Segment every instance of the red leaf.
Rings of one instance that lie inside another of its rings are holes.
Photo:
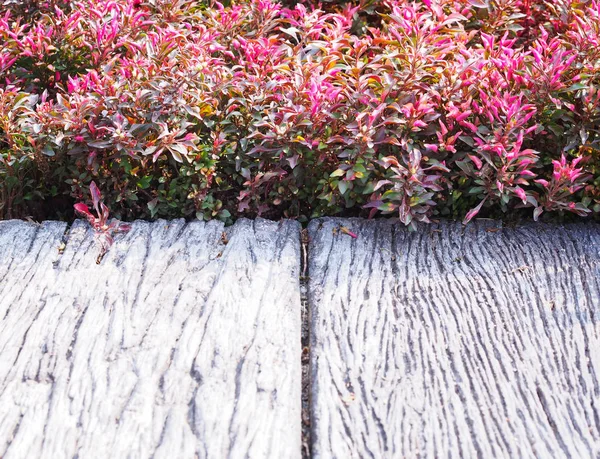
[[[483,164],[481,160],[475,155],[468,155],[468,156],[475,164],[478,170],[480,170],[483,166]]]
[[[90,185],[90,191],[92,198],[94,206],[99,217],[101,214],[99,207],[99,203],[101,199],[101,195],[99,190],[97,186],[93,180]]]
[[[373,208],[377,209],[379,207],[383,204],[383,201],[381,200],[374,200],[364,205],[363,208]]]
[[[119,223],[115,231],[118,232],[127,232],[131,230],[132,226],[131,224],[125,223]]]
[[[96,224],[96,219],[90,211],[87,205],[83,203],[78,203],[74,205],[74,207],[75,211],[79,214],[87,219],[90,224],[90,225],[95,226]]]
[[[463,224],[467,224],[472,218],[476,216],[481,209],[487,198],[484,198],[480,203],[480,204],[466,214],[464,221],[463,219]]]
[[[100,217],[101,225],[103,226],[107,223],[109,215],[109,210],[107,206],[102,202],[100,204],[102,211]]]
[[[340,230],[344,233],[352,237],[353,238],[357,238],[358,236],[347,228],[348,227],[341,227]]]
[[[92,215],[91,214],[87,205],[83,203],[78,203],[74,205],[75,212],[76,211],[80,214],[87,217],[88,215]]]

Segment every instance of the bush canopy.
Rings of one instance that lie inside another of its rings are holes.
[[[600,0],[368,0],[341,2],[250,0],[213,1],[159,0],[5,0],[0,7],[0,218],[72,218],[73,204],[88,200],[90,182],[95,181],[113,215],[122,219],[176,217],[231,220],[242,215],[306,219],[317,216],[394,214],[406,225],[436,217],[471,219],[475,216],[526,212],[537,220],[543,212],[599,214],[600,205]]]

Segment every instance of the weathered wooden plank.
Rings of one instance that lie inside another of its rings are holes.
[[[5,383],[8,373],[20,355],[24,343],[39,315],[45,306],[47,291],[52,282],[48,273],[52,272],[54,263],[58,260],[58,249],[67,225],[59,222],[49,222],[39,225],[18,221],[0,221],[0,387]],[[9,421],[5,422],[7,418],[19,419],[19,414],[8,410],[0,404],[0,438],[10,438],[14,422]]]
[[[325,219],[310,223],[309,301],[311,306],[312,441],[314,457],[600,457],[600,227],[594,224],[559,226],[532,226],[496,231],[492,222],[480,222],[465,229],[460,224],[444,223],[411,233],[395,222]],[[343,224],[359,235],[357,240],[334,230]]]
[[[78,221],[70,230],[66,251],[59,256],[57,248],[61,233],[43,240],[27,224],[11,222],[0,225],[0,247],[10,246],[13,238],[19,247],[0,259],[21,259],[18,267],[1,268],[11,277],[1,280],[0,291],[10,295],[0,297],[0,313],[5,317],[0,326],[0,457],[233,457],[299,457],[301,448],[300,408],[301,394],[300,357],[299,224],[242,220],[225,230],[220,222],[136,222],[128,234],[120,235],[100,265],[95,264],[98,252],[88,226]],[[21,283],[13,282],[18,272],[35,271]],[[38,258],[30,247],[44,246]],[[20,235],[13,225],[25,228],[29,233]]]

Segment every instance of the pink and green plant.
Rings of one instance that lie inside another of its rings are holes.
[[[190,1],[182,0],[30,0],[0,5],[0,217],[68,217],[72,203],[82,201],[92,183],[97,183],[114,215],[120,219],[185,217],[228,221],[242,215],[300,218],[337,214],[365,215],[392,214],[408,225],[442,216],[465,219],[527,209],[537,220],[543,213],[600,214],[600,0],[354,0],[345,2],[273,0]]]
[[[114,235],[120,233],[124,233],[131,230],[131,224],[121,222],[115,219],[109,220],[109,209],[102,201],[102,197],[96,184],[92,181],[90,185],[90,192],[93,204],[96,214],[93,214],[85,203],[76,203],[74,206],[76,213],[85,218],[88,222],[94,232],[95,239],[100,251],[98,258],[98,262],[102,259],[105,254],[112,245],[114,241]]]

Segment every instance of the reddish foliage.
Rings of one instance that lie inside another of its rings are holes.
[[[530,207],[536,219],[544,211],[567,211],[581,215],[600,212],[600,0],[544,0],[364,0],[344,3],[284,2],[269,0],[209,1],[59,0],[0,9],[0,214],[10,217],[28,212],[28,203],[44,197],[66,194],[79,201],[91,180],[98,181],[111,208],[120,218],[190,216],[227,219],[242,213],[305,218],[356,209],[397,214],[407,226],[435,215],[472,218],[480,212]]]
[[[117,233],[130,231],[131,225],[114,220],[109,221],[109,208],[102,202],[102,198],[99,190],[96,184],[92,181],[90,187],[90,191],[94,208],[97,215],[92,214],[88,206],[83,203],[78,203],[74,205],[75,211],[80,215],[87,219],[93,230],[100,249],[100,254],[98,259],[100,260],[113,243],[113,236]]]

